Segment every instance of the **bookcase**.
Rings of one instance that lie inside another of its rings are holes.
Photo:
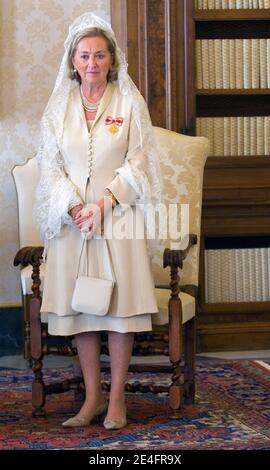
[[[154,125],[171,129],[177,132],[207,135],[212,142],[212,155],[207,159],[204,178],[200,278],[200,309],[197,318],[197,337],[198,351],[210,351],[236,349],[268,349],[270,344],[270,303],[267,292],[270,276],[270,266],[261,261],[269,258],[270,236],[270,140],[269,118],[270,114],[270,52],[268,48],[270,37],[270,0],[264,0],[128,0],[111,0],[112,24],[121,45],[127,55],[130,74],[146,99]],[[216,70],[217,80],[208,71],[208,79],[204,81],[197,74],[206,62],[198,63],[198,41],[212,41],[210,48],[211,70]],[[237,72],[226,68],[226,57],[231,62],[230,54],[237,59]],[[258,251],[262,266],[260,280],[254,256]],[[249,50],[249,62],[243,60],[244,52],[241,41],[245,41],[245,49]],[[260,50],[253,68],[251,53]],[[249,262],[248,277],[252,271],[251,281],[244,273]],[[261,56],[266,57],[262,70],[258,70],[262,63]],[[269,281],[261,290],[262,279]],[[250,255],[247,263],[244,250]],[[235,271],[232,275],[232,254]],[[235,293],[230,292],[234,281]],[[226,280],[226,292],[222,289]],[[211,122],[216,124],[211,128]]]
[[[221,1],[198,1],[185,3],[184,10],[190,57],[187,61],[188,75],[195,78],[189,82],[187,92],[188,106],[187,133],[208,136],[211,143],[211,155],[207,161],[204,184],[200,275],[201,297],[198,324],[198,350],[207,350],[268,348],[270,337],[270,137],[270,2],[264,1],[227,0]]]

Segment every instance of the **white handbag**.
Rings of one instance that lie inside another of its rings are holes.
[[[112,294],[115,282],[115,279],[111,263],[110,256],[106,240],[104,238],[105,244],[105,254],[106,258],[105,262],[107,262],[111,279],[105,279],[93,277],[85,275],[77,275],[76,281],[71,304],[73,310],[84,313],[102,316],[107,314],[109,309]],[[79,261],[78,272],[79,274],[79,267],[84,246],[86,246],[86,268],[88,271],[88,256],[86,242],[84,239]]]

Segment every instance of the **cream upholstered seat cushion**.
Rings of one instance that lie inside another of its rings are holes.
[[[180,273],[180,285],[190,284],[198,286],[199,266],[199,248],[201,217],[202,194],[203,174],[205,162],[209,151],[209,142],[207,138],[182,135],[162,128],[155,127],[154,130],[160,158],[161,169],[164,180],[164,188],[163,195],[168,214],[170,204],[177,204],[178,231],[183,223],[180,208],[182,204],[188,205],[189,211],[189,218],[188,233],[198,234],[198,244],[192,247]],[[159,239],[157,242],[152,262],[155,285],[168,285],[169,279],[169,269],[163,269],[163,253],[165,248],[169,248],[173,249],[177,248],[177,240],[173,240],[168,237],[168,239]],[[157,293],[159,312],[153,316],[153,324],[164,324],[164,309],[169,297],[168,293],[162,293],[158,288]],[[183,321],[195,314],[195,303],[191,296],[187,294],[181,293],[182,306],[183,312]]]
[[[155,291],[159,312],[152,315],[152,320],[155,325],[163,325],[168,323],[168,304],[171,292],[169,289],[161,288],[156,288]],[[188,321],[195,316],[195,298],[188,294],[181,291],[179,295],[182,303],[182,325]]]

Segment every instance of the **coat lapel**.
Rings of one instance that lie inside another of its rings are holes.
[[[92,127],[93,128],[97,123],[103,114],[106,110],[111,101],[115,88],[113,84],[109,82],[106,88],[97,111]],[[87,126],[86,119],[81,99],[79,86],[76,89],[75,98],[76,108],[80,114],[80,118],[82,119],[85,124],[87,130]]]
[[[107,85],[106,89],[100,102],[97,113],[95,119],[93,123],[93,127],[95,125],[106,110],[111,101],[115,88],[113,84],[109,82]]]

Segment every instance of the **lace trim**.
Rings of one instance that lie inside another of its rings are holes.
[[[44,240],[59,235],[63,223],[71,223],[71,217],[67,214],[71,204],[77,205],[82,202],[78,195],[75,187],[67,177],[64,170],[64,162],[59,150],[62,141],[64,120],[70,92],[74,87],[78,86],[77,82],[69,79],[68,56],[69,48],[78,35],[92,27],[102,28],[116,42],[115,36],[109,24],[91,13],[86,13],[75,20],[69,29],[69,34],[65,42],[65,50],[53,91],[46,108],[41,123],[41,142],[37,157],[41,171],[41,176],[36,195],[34,218],[40,230],[41,236]],[[149,201],[155,204],[161,201],[162,189],[161,184],[162,180],[149,112],[143,98],[127,72],[127,64],[125,56],[117,45],[116,52],[119,61],[118,82],[121,94],[131,96],[133,104],[135,121],[139,131],[142,150],[147,160],[147,168],[145,173],[132,166],[126,160],[118,173],[124,176],[138,194],[138,201],[147,206]]]

